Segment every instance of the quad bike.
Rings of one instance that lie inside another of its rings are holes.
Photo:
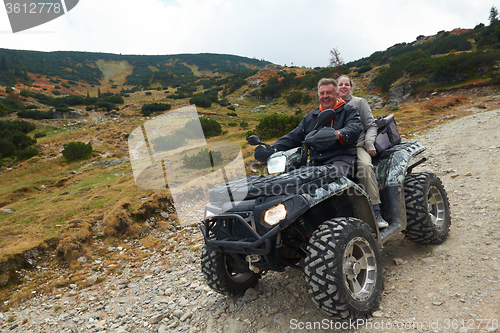
[[[412,173],[413,169],[427,159],[423,158],[409,165],[411,159],[426,149],[421,143],[414,141],[399,144],[386,150],[373,161],[382,200],[382,215],[389,224],[387,228],[378,230],[369,196],[354,180],[338,176],[331,165],[308,166],[307,159],[311,147],[307,145],[284,152],[275,152],[267,160],[268,176],[252,176],[234,181],[211,190],[201,230],[205,241],[201,256],[201,269],[208,285],[217,292],[232,296],[243,295],[247,289],[257,286],[260,276],[268,271],[282,271],[289,266],[303,271],[314,303],[326,314],[336,319],[368,317],[378,306],[383,288],[383,270],[380,250],[390,238],[402,231],[407,239],[424,244],[440,244],[447,237],[450,225],[450,210],[446,192],[438,176],[428,172]],[[245,199],[238,202],[228,202],[228,190],[230,199],[242,191]],[[267,145],[253,135],[248,141],[254,145]]]

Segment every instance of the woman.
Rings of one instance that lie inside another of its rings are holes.
[[[343,75],[338,78],[338,92],[339,98],[343,99],[348,104],[354,106],[358,110],[364,130],[360,135],[357,144],[357,169],[356,176],[365,190],[368,194],[372,202],[376,221],[379,228],[386,228],[389,224],[383,218],[381,214],[380,202],[380,195],[378,190],[378,186],[372,164],[372,157],[376,155],[374,143],[377,132],[377,127],[370,108],[366,100],[362,98],[352,96],[352,81],[349,76]]]

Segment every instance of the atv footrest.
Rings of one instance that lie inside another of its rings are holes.
[[[204,220],[204,225],[200,226],[203,235],[207,246],[216,251],[227,253],[257,254],[264,255],[269,253],[271,249],[271,238],[281,230],[278,226],[261,237],[240,215],[234,214],[226,214],[224,215],[212,216]]]

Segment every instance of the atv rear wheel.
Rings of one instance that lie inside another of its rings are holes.
[[[247,266],[246,268],[238,267],[231,255],[218,252],[212,251],[203,245],[201,257],[201,268],[204,276],[209,287],[222,294],[230,296],[238,296],[244,294],[246,290],[256,286],[260,277],[260,275],[249,270]]]
[[[404,187],[407,217],[407,227],[404,232],[407,238],[413,241],[428,244],[441,244],[447,237],[451,223],[450,210],[447,194],[440,180],[435,174],[426,172],[410,174],[405,177]]]
[[[383,271],[379,246],[373,237],[371,228],[360,220],[353,218],[336,218],[324,222],[312,236],[309,242],[308,254],[305,260],[305,277],[310,286],[309,290],[313,301],[324,313],[337,319],[359,318],[366,317],[378,307],[383,287]]]

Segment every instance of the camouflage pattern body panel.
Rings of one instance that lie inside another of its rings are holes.
[[[336,182],[330,183],[325,189],[325,187],[317,189],[314,193],[303,193],[302,196],[304,197],[311,207],[314,206],[323,201],[334,196],[343,194],[346,191],[350,191],[353,193],[361,193],[368,197],[365,191],[359,186],[348,178],[342,177]]]
[[[410,141],[395,146],[383,152],[381,157],[373,163],[378,183],[380,189],[390,186],[398,185],[403,183],[409,163],[412,157],[426,150],[425,146],[419,142],[415,141]]]

